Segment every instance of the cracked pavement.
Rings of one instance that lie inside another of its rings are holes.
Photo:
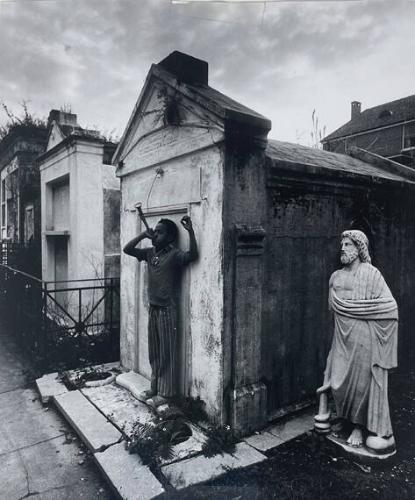
[[[28,363],[22,356],[13,339],[8,334],[0,320],[0,496],[0,500],[18,500],[27,498],[39,500],[58,500],[99,499],[110,500],[114,498],[97,469],[89,453],[74,435],[66,423],[52,407],[43,406],[33,384],[34,376]]]

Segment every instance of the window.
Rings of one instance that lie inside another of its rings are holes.
[[[381,111],[379,115],[379,119],[382,119],[390,117],[394,114],[393,113],[391,110],[386,109],[386,110]]]
[[[415,148],[415,123],[409,123],[404,126],[403,147],[403,149],[414,148]]]

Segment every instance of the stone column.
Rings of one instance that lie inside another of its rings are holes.
[[[261,337],[262,315],[263,255],[264,247],[265,231],[261,226],[249,227],[242,225],[236,225],[234,285],[232,357],[233,385],[231,418],[233,428],[243,434],[262,427],[266,422],[267,417],[266,408],[266,386],[259,381],[261,372]]]

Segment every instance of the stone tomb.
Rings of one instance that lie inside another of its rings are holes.
[[[320,385],[330,339],[326,286],[333,267],[340,229],[369,222],[380,237],[377,242],[377,259],[390,260],[389,235],[391,231],[396,235],[403,268],[412,270],[410,257],[415,249],[414,231],[402,232],[404,226],[414,227],[412,198],[402,196],[402,189],[412,190],[414,174],[395,167],[389,171],[388,162],[372,164],[350,157],[267,139],[271,124],[269,120],[208,86],[208,63],[175,51],[158,64],[152,66],[113,159],[121,184],[121,247],[144,230],[134,205],[139,201],[151,227],[163,216],[179,221],[183,215],[191,215],[200,251],[199,260],[190,265],[183,278],[180,306],[180,393],[203,399],[211,419],[245,434],[264,427],[273,419],[304,407],[315,400],[315,390]],[[148,298],[146,266],[130,256],[121,255],[121,362],[124,369],[132,370],[149,380],[147,333]],[[408,326],[415,307],[415,283],[397,272],[395,283],[407,298],[403,312]],[[402,331],[402,345],[409,346],[412,336],[409,326]],[[180,226],[179,247],[187,250],[188,236]],[[395,214],[408,214],[404,221]],[[151,244],[146,239],[141,247]]]

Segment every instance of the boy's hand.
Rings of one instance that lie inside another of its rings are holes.
[[[191,219],[189,216],[183,216],[181,220],[181,224],[182,224],[185,230],[189,231],[193,229],[193,227]]]
[[[151,240],[153,239],[154,235],[154,230],[151,228],[150,228],[144,232],[145,237]]]

